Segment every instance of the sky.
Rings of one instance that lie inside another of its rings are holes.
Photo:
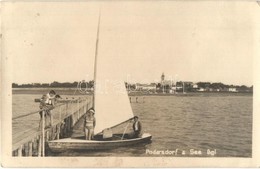
[[[255,39],[256,20],[253,15],[256,3],[241,2],[224,2],[202,1],[198,3],[191,1],[182,2],[178,1],[151,1],[147,2],[135,1],[123,1],[99,2],[87,1],[85,2],[34,2],[6,3],[3,7],[3,54],[12,60],[12,81],[16,83],[49,83],[54,81],[69,82],[93,79],[94,69],[95,48],[99,11],[101,15],[97,67],[109,76],[109,74],[118,75],[122,80],[132,82],[152,82],[159,81],[162,71],[168,79],[197,82],[201,81],[220,82],[228,84],[253,85],[253,59],[256,46]]]

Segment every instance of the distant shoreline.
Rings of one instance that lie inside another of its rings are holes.
[[[74,93],[77,95],[91,95],[92,93],[87,94],[85,93],[83,94],[78,91],[77,88],[12,88],[12,94],[30,94],[41,95],[46,94],[51,90],[57,91],[56,92],[57,94],[62,95],[74,95]]]
[[[78,88],[14,88],[12,89],[12,93],[13,95],[20,94],[31,94],[40,95],[48,93],[51,90],[55,90],[57,94],[62,95],[74,95],[75,92],[75,95],[92,95],[92,93],[94,92],[90,91],[87,93],[81,93],[76,89]],[[166,94],[160,93],[146,93],[138,91],[130,93],[129,92],[129,96],[189,96],[208,95],[230,95],[234,96],[245,95],[253,95],[253,93],[243,92],[205,92],[207,91],[201,92],[187,92],[186,94],[180,93],[175,94],[165,93]]]

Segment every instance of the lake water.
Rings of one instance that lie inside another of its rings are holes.
[[[215,157],[251,157],[252,153],[252,114],[253,96],[248,94],[197,94],[190,96],[146,96],[143,103],[143,96],[139,96],[139,103],[131,103],[134,114],[139,116],[144,131],[153,134],[152,143],[145,145],[137,145],[134,147],[125,147],[112,150],[93,152],[86,151],[84,152],[76,152],[70,151],[58,154],[53,154],[49,152],[49,155],[56,156],[150,156],[148,157],[157,156],[202,157],[213,157],[209,152],[213,153]],[[13,95],[13,116],[34,111],[38,109],[38,104],[33,102],[34,98],[40,97],[40,95],[22,95]],[[135,100],[135,96],[132,96],[132,100]],[[12,130],[15,130],[15,123]],[[176,152],[177,148],[177,155],[172,153]],[[39,119],[30,119],[36,121]]]

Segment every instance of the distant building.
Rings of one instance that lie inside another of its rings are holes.
[[[197,89],[198,87],[198,85],[197,84],[194,84],[193,83],[192,88]]]
[[[141,84],[137,83],[136,86],[136,90],[142,90],[151,91],[155,91],[156,89],[156,84]]]
[[[165,77],[164,73],[162,73],[161,78],[161,85],[164,86],[168,85],[171,86],[173,85],[173,81],[171,80],[166,80]]]
[[[176,86],[177,91],[178,90],[182,90],[184,88],[181,86]]]
[[[174,84],[171,88],[171,90],[177,91],[176,90],[177,88]]]
[[[212,89],[213,92],[220,92],[222,90],[218,89]]]
[[[233,88],[228,88],[228,91],[231,92],[238,92],[236,88],[232,87]]]
[[[203,88],[199,88],[198,91],[203,92],[206,90]]]

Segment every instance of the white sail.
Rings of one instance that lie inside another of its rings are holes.
[[[124,75],[122,71],[118,70],[117,63],[119,58],[114,55],[109,55],[107,50],[102,52],[98,55],[99,30],[100,16],[99,17],[99,21],[98,26],[96,46],[95,61],[95,67],[94,78],[95,82],[94,93],[94,107],[95,111],[96,125],[94,131],[95,135],[101,132],[105,129],[112,127],[125,121],[133,117],[134,116],[131,107],[126,89],[124,82]]]
[[[100,56],[98,59],[97,69],[96,76],[96,81],[95,98],[94,96],[95,102],[95,112],[96,121],[95,134],[96,134],[107,128],[109,128],[125,121],[133,117],[133,113],[131,107],[127,93],[123,79],[117,78],[117,72],[111,72],[110,69],[105,69],[109,67],[108,63],[105,67],[101,64],[105,62],[100,61],[104,58]]]

